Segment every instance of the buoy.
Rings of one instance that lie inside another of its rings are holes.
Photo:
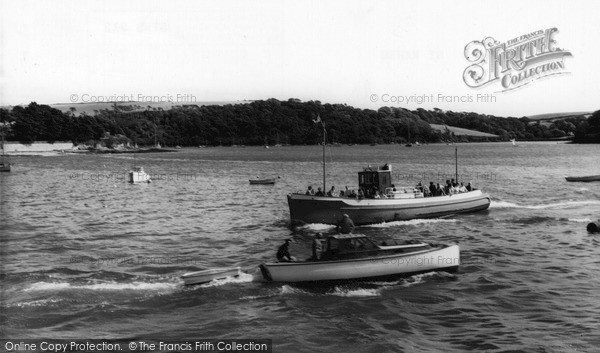
[[[593,222],[588,224],[587,227],[587,231],[591,233],[599,233],[600,231],[600,220],[597,222]]]

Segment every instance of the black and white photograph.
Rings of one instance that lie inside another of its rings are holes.
[[[540,352],[598,352],[600,345],[600,48],[594,41],[600,33],[600,2],[590,0],[424,1],[127,0],[83,1],[0,0],[0,352],[386,352]]]

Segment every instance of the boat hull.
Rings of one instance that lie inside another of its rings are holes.
[[[277,179],[256,179],[254,180],[250,179],[249,182],[250,184],[255,185],[271,185],[275,184],[276,180]]]
[[[450,245],[442,248],[438,248],[405,254],[394,254],[356,259],[329,261],[304,262],[265,263],[260,266],[263,276],[267,281],[282,282],[310,282],[356,280],[386,278],[435,271],[456,271],[460,263],[460,253],[458,245]]]
[[[479,190],[475,190],[470,192],[445,196],[404,199],[356,199],[336,197],[319,197],[297,194],[291,194],[287,196],[291,219],[293,224],[302,223],[313,223],[336,224],[341,220],[344,214],[348,214],[356,225],[406,220],[421,218],[433,218],[446,216],[454,214],[480,211],[489,208],[490,202],[490,197]]]
[[[566,181],[571,182],[587,182],[600,181],[600,175],[592,175],[594,176],[590,176],[572,177],[565,177]]]

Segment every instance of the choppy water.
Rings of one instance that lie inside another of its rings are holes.
[[[459,145],[459,174],[493,196],[489,211],[440,219],[397,222],[359,227],[358,231],[373,237],[413,238],[461,245],[462,266],[457,274],[431,273],[390,282],[372,282],[335,286],[298,286],[254,282],[252,273],[260,262],[271,259],[277,246],[291,234],[285,194],[321,184],[320,146],[182,149],[176,153],[138,154],[135,160],[158,179],[150,185],[128,185],[123,174],[132,164],[132,155],[73,155],[12,157],[13,173],[0,175],[2,220],[1,305],[2,338],[117,338],[150,337],[165,339],[273,338],[274,351],[425,352],[495,351],[550,352],[593,352],[600,344],[600,236],[586,233],[586,223],[600,218],[600,183],[566,183],[563,176],[600,174],[600,146],[583,146],[549,143],[521,143],[518,147],[499,143]],[[346,146],[328,149],[328,185],[355,187],[359,168],[391,162],[396,184],[411,185],[421,181],[443,181],[454,172],[454,146],[430,145],[409,148],[393,145],[385,146]],[[179,278],[182,273],[201,269],[235,265],[244,268],[244,276],[185,288]],[[311,224],[293,232],[293,253],[308,257],[311,237],[315,231],[330,231],[330,225]],[[248,178],[282,176],[275,186],[249,186]]]

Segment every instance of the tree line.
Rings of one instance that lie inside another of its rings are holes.
[[[526,118],[500,117],[475,113],[417,109],[413,111],[396,107],[383,107],[377,110],[355,108],[344,104],[323,104],[318,101],[303,102],[297,99],[283,101],[269,99],[240,104],[199,106],[195,105],[184,105],[168,110],[148,108],[142,111],[114,104],[110,109],[97,110],[93,116],[85,113],[74,115],[74,108],[64,113],[57,109],[33,102],[26,106],[16,106],[11,109],[0,109],[0,120],[5,128],[5,139],[28,144],[34,141],[71,141],[76,144],[93,144],[110,136],[142,146],[154,145],[155,141],[165,146],[193,146],[287,144],[295,145],[316,144],[322,141],[321,126],[313,121],[319,116],[326,125],[328,143],[358,144],[419,142],[423,143],[477,141],[538,140],[573,137],[576,142],[599,142],[600,111],[595,112],[590,119],[580,116],[558,120],[548,124]],[[497,138],[458,136],[448,131],[439,131],[432,128],[429,124],[443,124],[498,135]]]

